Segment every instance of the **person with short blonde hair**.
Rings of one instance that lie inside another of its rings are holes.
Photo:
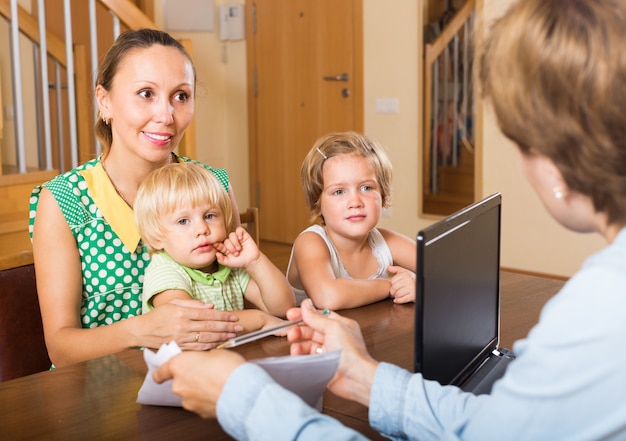
[[[304,159],[301,169],[301,180],[307,204],[315,224],[307,228],[295,239],[286,274],[296,296],[296,304],[309,296],[318,307],[334,309],[351,308],[390,298],[397,304],[415,301],[416,244],[410,238],[390,230],[377,227],[382,210],[390,206],[391,199],[392,165],[383,147],[373,138],[354,132],[329,133],[316,141]]]
[[[134,211],[136,226],[153,257],[144,274],[142,301],[144,313],[175,300],[193,299],[213,305],[215,309],[236,311],[240,323],[246,332],[280,324],[288,309],[294,306],[293,294],[282,272],[259,250],[255,241],[241,225],[233,230],[232,207],[227,193],[212,172],[199,164],[184,163],[167,165],[152,172],[142,183],[137,194]],[[258,308],[244,311],[244,299]]]
[[[162,238],[165,233],[162,220],[163,216],[185,206],[197,206],[209,200],[221,210],[227,234],[233,232],[233,214],[229,196],[214,175],[204,167],[190,163],[184,163],[176,167],[166,166],[150,174],[141,185],[134,208],[134,214],[137,226],[143,241],[152,254],[157,250],[157,241]]]

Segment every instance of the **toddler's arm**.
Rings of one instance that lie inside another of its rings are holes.
[[[166,290],[154,295],[149,301],[154,308],[161,305],[172,302],[172,301],[177,299],[184,300],[191,300],[191,296],[186,291],[175,289],[169,289],[171,290]]]
[[[255,241],[243,227],[238,227],[223,244],[216,245],[218,250],[217,259],[220,264],[231,267],[245,268],[251,278],[245,294],[246,299],[262,310],[275,316],[284,317],[288,309],[295,306],[295,300],[293,292],[284,275],[258,248]],[[238,245],[240,249],[239,254],[235,256],[232,252]]]
[[[238,323],[242,325],[244,329],[242,333],[246,333],[279,325],[285,321],[266,312],[256,309],[246,309],[244,310],[238,310],[231,312],[239,318]],[[279,331],[274,335],[281,336],[286,336],[289,328],[285,328]]]

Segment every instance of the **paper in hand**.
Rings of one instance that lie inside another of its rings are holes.
[[[173,380],[168,380],[158,385],[153,379],[152,374],[158,367],[167,361],[172,357],[182,352],[176,342],[173,341],[168,344],[162,344],[157,353],[148,349],[144,349],[144,359],[148,367],[148,371],[141,387],[138,393],[137,402],[142,404],[146,404],[168,406],[176,406],[181,407],[182,405],[180,397],[171,391],[171,387]]]
[[[296,394],[311,406],[320,409],[321,400],[326,387],[335,374],[339,363],[341,351],[309,355],[287,356],[250,360],[250,362],[259,365],[280,385]]]
[[[257,364],[263,368],[277,383],[301,397],[305,402],[313,407],[317,407],[328,383],[333,377],[339,364],[340,351],[311,355],[285,356],[251,360],[248,362]],[[152,371],[182,351],[174,341],[167,345],[163,344],[156,354],[148,349],[144,349],[144,359],[148,367],[148,371],[138,394],[137,402],[143,404],[182,407],[181,398],[171,391],[172,379],[160,384],[155,383],[152,377]]]

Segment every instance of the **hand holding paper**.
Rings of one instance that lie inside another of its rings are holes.
[[[181,398],[171,392],[172,379],[158,385],[153,379],[152,374],[159,366],[167,361],[174,356],[182,352],[176,342],[172,341],[171,343],[162,345],[156,354],[148,349],[144,349],[144,359],[148,367],[148,371],[138,394],[137,402],[143,404],[150,404],[168,406],[181,406]]]
[[[339,361],[340,351],[312,355],[275,357],[249,361],[260,365],[279,384],[298,395],[311,406],[317,406],[329,381],[334,377]],[[181,406],[181,399],[171,391],[172,379],[156,385],[151,375],[155,369],[175,355],[181,352],[176,343],[173,342],[167,345],[162,345],[156,354],[148,349],[144,349],[144,358],[148,367],[148,372],[138,394],[137,402],[144,404],[172,406]],[[211,356],[209,351],[205,356]]]

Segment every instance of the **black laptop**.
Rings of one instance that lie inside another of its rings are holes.
[[[417,238],[417,249],[415,353],[415,372],[421,372],[425,378],[435,380],[443,384],[453,384],[476,394],[489,393],[494,382],[503,375],[507,365],[514,357],[511,351],[498,347],[500,322],[499,306],[501,193],[496,193],[459,211],[419,232]]]

